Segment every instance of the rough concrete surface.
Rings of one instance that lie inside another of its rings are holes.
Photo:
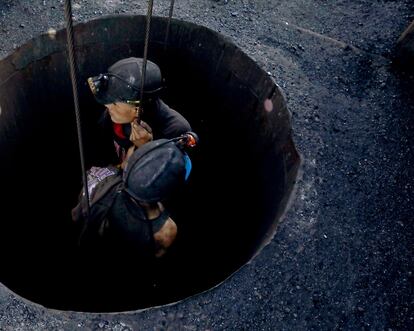
[[[284,90],[293,119],[294,138],[303,159],[302,171],[292,203],[273,240],[256,258],[215,289],[172,305],[136,312],[113,314],[90,314],[49,310],[21,299],[0,285],[0,330],[331,330],[414,330],[414,207],[413,132],[414,126],[413,77],[396,69],[391,62],[397,39],[414,18],[414,3],[410,0],[389,1],[345,0],[330,1],[278,0],[228,0],[177,0],[175,12],[176,17],[207,26],[228,36],[267,71]],[[0,56],[4,57],[19,45],[51,27],[57,29],[63,26],[63,0],[2,0],[0,4]],[[100,0],[73,1],[75,19],[79,21],[111,13],[146,13],[146,1]],[[169,1],[155,1],[155,15],[167,15]]]

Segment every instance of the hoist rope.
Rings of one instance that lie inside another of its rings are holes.
[[[79,147],[80,159],[82,173],[82,177],[84,188],[84,192],[87,203],[86,205],[87,209],[87,217],[89,218],[90,211],[89,198],[87,178],[85,164],[83,146],[82,132],[81,128],[80,111],[78,94],[77,77],[77,67],[75,55],[74,44],[73,22],[72,19],[72,7],[71,0],[65,0],[65,18],[66,22],[67,42],[69,60],[70,72],[74,104],[77,129],[78,143]]]
[[[175,0],[171,0],[170,6],[168,19],[167,23],[166,32],[164,43],[164,50],[166,50],[169,37],[170,29],[171,20],[173,15],[174,6]]]
[[[145,41],[144,44],[143,65],[142,63],[141,83],[140,100],[140,104],[141,114],[142,112],[142,107],[144,95],[144,90],[146,74],[147,59],[148,53],[148,49],[150,32],[150,28],[153,9],[153,0],[149,0],[148,3],[148,7],[146,19]]]

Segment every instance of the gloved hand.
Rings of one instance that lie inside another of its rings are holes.
[[[141,120],[139,123],[136,119],[131,124],[131,133],[129,138],[130,140],[137,148],[148,142],[153,140],[153,136],[151,127],[145,122]]]

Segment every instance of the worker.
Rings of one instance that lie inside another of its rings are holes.
[[[188,121],[179,113],[171,108],[161,100],[160,93],[162,86],[162,78],[160,68],[153,62],[147,60],[143,98],[141,102],[141,81],[143,62],[142,58],[129,57],[118,61],[109,67],[107,72],[94,77],[88,78],[88,84],[96,100],[106,107],[105,122],[111,124],[115,147],[119,163],[124,167],[127,159],[135,149],[152,140],[162,138],[171,139],[192,130]]]
[[[128,255],[145,258],[162,257],[175,240],[177,233],[177,225],[171,218],[162,203],[180,188],[185,182],[191,170],[191,165],[185,149],[196,146],[198,137],[193,133],[188,133],[174,139],[160,139],[149,142],[134,151],[126,163],[124,170],[111,166],[102,168],[92,167],[88,172],[88,187],[90,210],[88,217],[85,194],[83,189],[78,204],[72,211],[72,218],[82,231],[81,244],[96,249],[108,249],[113,253],[118,252],[123,256]]]

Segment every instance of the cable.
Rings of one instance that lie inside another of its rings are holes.
[[[144,51],[142,68],[141,81],[140,110],[142,114],[142,109],[144,93],[145,80],[146,76],[146,71],[147,61],[148,49],[150,30],[151,21],[153,9],[153,0],[149,0],[148,3],[148,7],[146,19],[146,29],[145,34]]]
[[[90,210],[89,197],[87,178],[85,164],[83,145],[82,132],[81,127],[80,112],[77,82],[77,69],[74,46],[74,35],[73,30],[72,11],[72,7],[71,0],[65,0],[65,14],[67,37],[68,54],[69,58],[70,74],[71,78],[76,120],[78,141],[82,174],[82,178],[84,187],[85,196],[87,203],[87,218],[89,219]]]

